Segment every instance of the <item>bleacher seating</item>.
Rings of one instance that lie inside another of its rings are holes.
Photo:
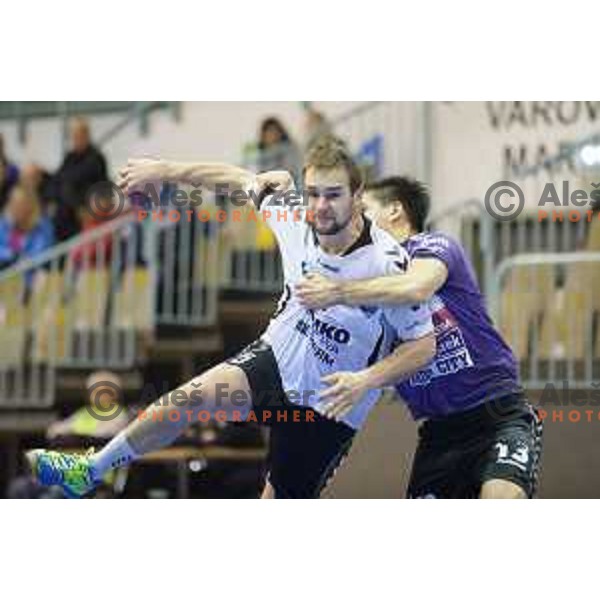
[[[581,361],[592,348],[592,313],[590,309],[590,295],[585,292],[574,291],[566,288],[556,291],[551,297],[543,315],[543,323],[539,340],[538,358],[546,360],[563,360],[567,358]]]
[[[554,291],[554,275],[553,268],[547,264],[539,266],[527,266],[514,268],[509,275],[507,283],[502,292],[500,303],[500,330],[505,338],[520,358],[524,358],[529,354],[532,338],[536,333],[549,297]]]
[[[65,291],[65,273],[60,270],[46,271],[41,269],[37,274],[29,302],[30,310],[30,331],[32,336],[31,359],[34,363],[41,363],[62,364],[67,358],[67,338],[69,309]]]
[[[13,367],[18,366],[24,358],[26,334],[25,324],[26,320],[26,311],[24,307],[25,279],[21,276],[15,276],[0,282],[0,363]]]
[[[153,296],[151,287],[152,283],[150,271],[145,268],[133,267],[128,269],[123,273],[120,287],[114,291],[113,296],[111,323],[118,329],[132,328],[142,334],[149,334],[152,328],[152,300]]]

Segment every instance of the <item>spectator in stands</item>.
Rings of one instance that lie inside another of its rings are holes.
[[[19,171],[15,164],[11,163],[5,153],[4,140],[3,136],[0,132],[0,210],[4,209],[6,203],[11,189],[17,183],[19,176]]]
[[[84,206],[86,196],[92,185],[108,180],[107,168],[105,159],[101,152],[92,144],[89,127],[85,119],[78,117],[72,121],[70,130],[71,142],[71,149],[65,157],[61,166],[55,176],[55,190],[59,203],[56,216],[57,236],[59,240],[64,240],[76,234],[80,229],[80,224],[78,218],[78,210]]]
[[[56,199],[52,185],[52,177],[47,171],[37,164],[31,163],[22,168],[20,175],[20,182],[25,186],[34,190],[40,200],[43,210],[50,218],[54,217],[56,209]]]
[[[258,146],[259,153],[258,158],[258,169],[260,172],[273,170],[285,170],[291,172],[296,180],[301,170],[301,161],[298,149],[280,120],[274,117],[269,117],[263,121],[261,125]]]
[[[119,205],[114,203],[112,186],[97,186],[96,190],[89,197],[84,206],[78,209],[78,219],[81,225],[81,233],[88,233],[106,224],[110,221],[119,218],[130,210],[127,206],[123,212]],[[100,266],[108,266],[112,257],[114,238],[114,233],[110,231],[90,241],[83,236],[80,243],[71,251],[70,257],[78,269]]]
[[[34,191],[19,183],[12,188],[4,214],[0,219],[0,268],[5,268],[13,264],[22,258],[33,258],[52,246],[54,242],[53,228],[49,219],[43,215],[38,197]]]
[[[88,268],[97,266],[106,267],[109,265],[112,256],[113,236],[112,231],[92,240],[87,240],[84,236],[78,245],[71,252],[69,256],[78,269]],[[80,209],[78,212],[81,225],[81,233],[88,233],[106,224],[106,221],[100,219],[85,209]]]
[[[128,420],[126,412],[121,405],[122,399],[122,383],[120,378],[117,374],[110,371],[98,371],[91,373],[86,382],[87,400],[88,405],[80,408],[64,420],[58,421],[50,425],[46,433],[48,440],[55,440],[59,438],[79,437],[104,439],[113,437],[117,433],[127,424]],[[115,417],[111,419],[107,418],[114,413]]]
[[[331,125],[320,111],[316,110],[310,102],[304,103],[305,115],[305,151],[308,151],[321,136],[332,133],[332,129]]]

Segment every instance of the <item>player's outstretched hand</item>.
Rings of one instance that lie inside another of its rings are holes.
[[[318,406],[323,409],[322,414],[327,417],[338,420],[350,412],[358,402],[362,399],[368,388],[366,377],[360,372],[339,372],[323,377],[321,381],[329,386],[319,394]]]
[[[295,285],[295,292],[301,305],[309,309],[322,309],[333,305],[339,303],[339,283],[318,273],[309,273]]]
[[[147,186],[154,186],[156,194],[159,194],[163,184],[167,177],[168,162],[162,160],[147,158],[141,159],[129,159],[126,165],[119,172],[119,178],[117,183],[122,190],[127,194],[138,191],[141,192],[147,190]]]
[[[266,188],[272,192],[278,191],[279,192],[284,193],[289,190],[294,189],[294,181],[291,175],[288,171],[269,171],[256,175],[256,181],[260,192]]]

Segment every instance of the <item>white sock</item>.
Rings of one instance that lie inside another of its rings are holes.
[[[97,477],[101,478],[107,471],[126,465],[133,461],[138,456],[128,443],[124,433],[120,433],[107,443],[100,451],[95,453],[91,460],[92,466],[96,473]]]

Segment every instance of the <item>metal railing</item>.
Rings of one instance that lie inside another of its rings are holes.
[[[130,214],[118,220],[105,224],[52,248],[36,257],[22,260],[11,268],[0,272],[0,284],[4,291],[2,298],[5,302],[10,296],[8,292],[12,289],[19,302],[10,306],[14,310],[21,309],[26,311],[18,321],[29,326],[34,337],[32,356],[52,362],[61,361],[72,364],[118,363],[123,360],[127,361],[126,355],[113,355],[113,345],[100,337],[92,342],[85,336],[92,331],[110,330],[113,323],[108,313],[113,307],[108,305],[109,292],[120,290],[122,274],[136,266],[135,248],[141,245],[140,232],[135,226],[134,216]],[[60,331],[68,335],[81,334],[81,339],[74,343],[74,339],[58,341]],[[51,349],[64,342],[61,351]],[[9,321],[14,314],[10,313],[6,315]]]
[[[175,219],[172,211],[156,212],[142,220],[138,210],[132,210],[119,218],[99,226],[53,248],[34,258],[24,260],[0,273],[0,407],[48,407],[53,403],[55,374],[58,368],[102,368],[127,369],[136,365],[151,342],[156,325],[207,326],[215,323],[218,291],[218,247],[215,223],[191,219]]]
[[[20,142],[25,143],[29,123],[33,120],[49,118],[59,118],[62,122],[63,139],[62,143],[63,151],[66,150],[67,124],[68,119],[74,116],[110,114],[124,114],[123,118],[113,127],[96,139],[99,145],[105,144],[124,128],[133,122],[137,122],[140,133],[145,134],[148,129],[148,118],[150,113],[156,110],[165,109],[170,110],[177,119],[180,102],[152,101],[141,102],[120,101],[13,101],[11,102],[0,102],[0,120],[11,120],[17,123]]]
[[[550,253],[522,254],[504,259],[496,268],[488,296],[493,318],[520,361],[522,378],[528,388],[543,389],[548,383],[555,384],[565,380],[572,388],[587,388],[600,377],[600,270],[600,252],[574,252],[570,253]]]
[[[229,216],[219,229],[219,241],[222,255],[220,260],[221,276],[220,281],[224,290],[240,293],[276,293],[282,289],[282,267],[275,237],[267,225],[258,216],[255,221],[249,218],[250,214],[256,212],[250,202],[241,207],[232,208],[228,202],[223,202],[223,208]],[[302,155],[299,147],[292,143],[287,142],[262,150],[255,148],[246,148],[241,164],[251,172],[258,173],[270,170],[285,170],[292,173],[298,184],[302,168]],[[231,217],[233,210],[241,215],[239,222],[234,221]]]
[[[581,208],[569,205],[536,206],[548,184],[561,195],[565,181],[571,189],[591,187],[581,179],[586,175],[593,179],[593,169],[583,169],[577,155],[585,145],[600,143],[600,135],[595,133],[562,146],[561,151],[537,165],[513,170],[506,177],[516,176],[525,198],[536,200],[514,220],[500,222],[494,221],[487,215],[483,216],[487,271],[484,288],[495,321],[519,360],[523,382],[528,388],[541,389],[549,383],[556,385],[566,381],[572,388],[587,388],[600,377],[600,281],[600,223],[598,212],[590,210],[591,206]]]
[[[64,113],[68,116],[99,114],[121,113],[129,110],[135,105],[143,104],[152,105],[156,108],[168,108],[171,102],[143,102],[121,101],[12,101],[10,102],[0,102],[0,119],[11,119],[9,120],[48,118],[60,116]]]
[[[429,221],[429,228],[444,231],[461,240],[471,259],[496,324],[519,360],[523,382],[529,388],[542,389],[548,384],[561,385],[565,381],[574,388],[586,388],[600,377],[600,220],[598,213],[593,213],[591,220],[586,209],[580,209],[580,219],[539,219],[538,213],[525,212],[513,221],[497,222],[485,211],[482,200],[472,199],[435,214]]]
[[[156,296],[155,322],[159,325],[206,326],[216,323],[218,291],[222,281],[221,237],[222,225],[214,218],[215,208],[198,210],[171,207],[167,204],[159,210],[152,208],[142,223],[146,230],[153,275],[155,279],[153,289]]]
[[[4,321],[0,335],[4,338],[2,359],[0,363],[0,400],[2,406],[37,407],[51,406],[54,398],[54,384],[56,368],[60,366],[71,367],[120,366],[133,364],[135,354],[133,329],[121,328],[109,316],[109,290],[118,288],[121,275],[120,266],[127,270],[131,265],[130,258],[132,250],[122,248],[120,235],[124,227],[130,225],[131,216],[121,222],[110,223],[55,247],[37,257],[20,261],[17,265],[0,273],[0,299]]]

